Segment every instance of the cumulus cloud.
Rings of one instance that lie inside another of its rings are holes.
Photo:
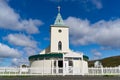
[[[24,64],[28,65],[29,63],[27,59],[25,58],[13,58],[11,61],[11,66],[19,66],[23,64]]]
[[[106,20],[101,20],[93,24],[90,23],[89,20],[83,20],[78,18],[72,17],[68,17],[65,21],[65,22],[70,28],[71,43],[75,45],[87,45],[93,43],[98,44],[105,47],[118,48],[120,49],[120,34],[119,36],[120,32],[120,19],[105,21]]]
[[[7,36],[3,38],[6,40],[8,40],[9,43],[14,45],[26,47],[33,47],[33,48],[37,47],[37,42],[35,41],[30,37],[23,34],[10,34]]]
[[[24,50],[24,53],[28,54],[26,55],[29,56],[34,55],[38,53],[39,51],[39,49],[37,48],[26,47],[22,50]]]
[[[44,23],[41,21],[36,19],[32,20],[34,19],[24,20],[23,20],[18,13],[15,12],[14,9],[9,6],[6,0],[0,0],[0,28],[1,28],[12,30],[19,31],[24,31],[30,34],[38,33],[39,31],[38,27],[42,25]]]
[[[20,57],[20,52],[16,49],[12,48],[7,45],[0,43],[0,57],[3,58],[13,58],[18,57],[16,58]]]
[[[21,49],[22,57],[27,57],[27,58],[32,55],[34,55],[40,51],[38,47],[37,48],[37,44],[38,42],[34,40],[31,36],[28,36],[24,34],[10,34],[2,39],[6,40],[11,44],[16,46]],[[28,61],[27,59],[26,61]]]

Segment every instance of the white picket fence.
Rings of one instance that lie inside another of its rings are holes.
[[[10,67],[2,68],[4,67],[0,68],[0,76],[5,76],[10,75],[8,76],[19,75],[120,75],[120,66],[118,67],[111,67],[97,68],[93,68],[95,67],[88,68],[88,73],[84,74],[81,73],[81,70],[79,74],[74,74],[74,70],[78,70],[76,69],[71,68],[70,72],[69,73],[71,74],[67,74],[63,73],[63,68],[56,68],[58,69],[55,68],[51,69],[51,70],[47,68],[45,68],[46,71],[48,71],[48,70],[52,72],[50,73],[48,73],[44,71],[43,70],[41,74],[40,71],[44,69],[39,68],[18,68]],[[35,72],[33,71],[38,71],[38,73],[33,73]],[[31,72],[32,70],[33,72]]]
[[[92,67],[94,68],[90,67],[92,68],[88,68],[88,74],[86,75],[120,75],[120,66],[118,67],[106,67],[100,68],[96,68]]]

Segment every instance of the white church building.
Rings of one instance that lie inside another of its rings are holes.
[[[30,64],[30,68],[34,68],[33,70],[31,69],[30,73],[38,73],[42,74],[42,73],[46,74],[50,74],[50,75],[54,74],[58,75],[56,74],[73,75],[71,74],[78,75],[83,75],[88,73],[88,61],[87,63],[88,57],[84,55],[82,54],[84,53],[73,52],[73,51],[69,49],[69,27],[65,25],[60,13],[60,7],[58,7],[58,13],[55,21],[53,25],[50,26],[50,46],[45,49],[42,51],[37,55],[33,55],[29,57]],[[36,67],[36,71],[35,69]]]

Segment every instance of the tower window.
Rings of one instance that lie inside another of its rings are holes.
[[[61,33],[62,31],[63,30],[59,29],[58,32]]]
[[[60,40],[58,43],[58,50],[62,50],[62,42]]]

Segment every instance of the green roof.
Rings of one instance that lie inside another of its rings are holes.
[[[59,12],[54,23],[54,26],[65,26],[62,18],[60,13]]]
[[[90,60],[89,59],[89,57],[85,55],[83,55],[83,59],[86,61]]]
[[[29,57],[29,60],[41,59],[48,58],[62,58],[63,56],[63,54],[61,53],[50,53],[48,54],[42,54],[34,55]]]
[[[42,59],[57,58],[63,58],[63,53],[51,53],[47,54],[42,54],[34,55],[29,57],[29,61],[39,59],[43,60]],[[83,55],[83,59],[87,61],[89,60],[88,56]]]

